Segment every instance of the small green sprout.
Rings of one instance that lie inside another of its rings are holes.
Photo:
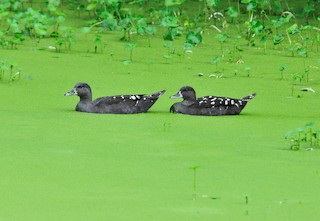
[[[245,70],[247,73],[247,77],[251,77],[250,76],[251,67],[250,66],[246,66],[245,69]]]
[[[197,194],[197,169],[201,166],[193,166],[189,168],[192,170],[193,170],[193,200],[196,200]]]
[[[214,64],[215,64],[216,68],[216,73],[219,72],[218,68],[218,64],[221,60],[221,57],[217,56],[216,56],[212,58],[211,63]]]
[[[291,93],[292,97],[294,93],[294,89],[295,85],[300,84],[301,84],[301,83],[304,78],[304,74],[298,73],[294,73],[292,74],[291,75],[292,82],[291,84],[292,88],[291,86]],[[299,95],[298,96],[299,98]]]
[[[288,131],[285,136],[285,139],[290,141],[290,149],[293,150],[300,150],[303,144],[303,146],[308,148],[308,150],[313,150],[313,148],[317,148],[320,147],[320,130],[315,130],[314,127],[314,123],[312,122],[307,122],[304,127],[301,127]]]
[[[283,73],[286,68],[287,68],[287,65],[285,64],[281,64],[283,65],[280,65],[279,69],[281,76],[280,80],[281,79],[282,81],[283,77]]]
[[[135,49],[137,45],[134,43],[130,43],[126,44],[125,48],[129,50],[130,52],[129,60],[132,61],[133,55],[133,50]]]

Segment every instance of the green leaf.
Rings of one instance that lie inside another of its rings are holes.
[[[202,36],[200,32],[195,32],[191,31],[187,33],[186,38],[186,42],[191,44],[194,45],[200,44],[202,41]]]
[[[237,10],[233,7],[228,7],[227,13],[231,18],[235,18],[239,16],[237,15],[239,15]]]
[[[214,56],[211,62],[211,63],[216,64],[221,61],[221,57],[217,56],[215,56],[215,58]]]
[[[167,31],[167,32],[163,37],[164,40],[169,41],[173,41],[173,36],[171,32],[169,31]]]
[[[274,45],[280,44],[284,39],[285,39],[283,35],[279,34],[280,35],[274,35],[273,37],[273,41]]]
[[[211,7],[215,7],[219,5],[221,1],[222,0],[206,0],[207,4],[207,6]]]
[[[189,43],[185,43],[183,49],[185,52],[192,52],[193,45]]]
[[[267,37],[263,36],[260,40],[261,43],[265,43],[267,41]]]
[[[257,7],[257,3],[253,1],[249,3],[247,7],[247,11],[255,11]]]
[[[144,30],[147,35],[154,35],[156,32],[156,27],[151,26],[147,26],[147,28],[146,26]]]
[[[250,30],[256,34],[260,34],[261,32],[265,27],[262,22],[261,22],[257,20],[252,20],[254,21],[250,22],[249,27],[250,25]]]
[[[285,135],[285,139],[289,139],[293,137],[295,132],[292,130],[290,131],[288,131]]]
[[[300,31],[297,24],[294,24],[288,28],[287,31],[289,34],[293,35],[300,32]]]
[[[186,1],[184,0],[165,0],[165,6],[167,7],[176,5],[180,5],[184,2]]]
[[[93,2],[91,3],[89,3],[86,8],[88,11],[91,11],[96,9],[97,7],[97,3]]]
[[[303,47],[304,48],[299,48],[298,47],[297,52],[299,56],[303,56],[307,54],[307,49]]]
[[[63,16],[58,16],[56,19],[57,23],[61,24],[62,23],[65,21],[65,17]]]
[[[283,64],[281,65],[280,65],[279,69],[280,71],[284,71],[286,69],[287,65]]]
[[[89,27],[83,27],[81,30],[82,33],[87,34],[91,31],[91,28]]]
[[[241,0],[241,3],[248,4],[252,1],[250,0]]]
[[[134,43],[129,43],[127,44],[126,44],[125,48],[129,50],[134,50],[132,49],[136,48],[136,44]]]
[[[175,17],[171,16],[167,16],[163,18],[161,22],[161,25],[165,27],[177,27],[179,26],[178,21],[179,20]]]
[[[299,133],[304,132],[306,130],[303,128],[296,128],[296,131]]]
[[[217,34],[216,36],[216,40],[217,38],[219,42],[224,43],[227,39],[229,36],[225,34]]]
[[[171,41],[166,41],[163,46],[166,48],[172,48],[173,46],[173,42]]]
[[[309,129],[313,127],[314,125],[314,123],[313,122],[309,122],[305,124],[305,127]]]

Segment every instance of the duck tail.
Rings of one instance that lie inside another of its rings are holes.
[[[242,100],[247,102],[254,98],[256,95],[256,93],[252,93],[254,94],[251,94],[241,99]]]
[[[158,98],[166,92],[166,90],[161,90],[163,91],[159,91],[154,93],[148,96],[154,98]]]

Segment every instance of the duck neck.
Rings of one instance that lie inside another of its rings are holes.
[[[87,102],[85,103],[89,102],[92,102],[92,95],[84,95],[80,97],[80,102]]]

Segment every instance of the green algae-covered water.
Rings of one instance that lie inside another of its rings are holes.
[[[150,49],[146,39],[138,37],[133,54],[133,62],[128,64],[122,62],[130,57],[122,42],[118,41],[122,33],[111,32],[102,36],[107,43],[103,53],[87,53],[87,46],[92,42],[79,34],[71,51],[59,53],[47,49],[55,41],[43,38],[37,46],[30,39],[15,50],[0,49],[0,58],[16,62],[23,68],[23,79],[10,85],[6,76],[0,83],[0,117],[2,126],[0,132],[0,220],[160,220],[292,220],[317,220],[319,216],[320,154],[318,149],[302,148],[298,151],[290,151],[290,143],[284,139],[286,132],[314,121],[316,129],[320,127],[319,113],[319,71],[315,68],[309,72],[309,82],[294,86],[293,97],[290,73],[302,72],[304,65],[317,66],[318,54],[314,52],[306,59],[302,57],[290,57],[271,47],[265,55],[260,47],[248,47],[242,55],[244,64],[230,64],[224,61],[219,64],[221,78],[208,77],[216,72],[216,66],[209,62],[220,49],[214,37],[214,30],[206,29],[203,38],[203,43],[193,49],[192,53],[166,60],[163,56],[167,53],[161,36],[152,38]],[[80,113],[73,111],[79,98],[62,96],[80,80],[91,84],[94,98],[113,94],[150,93],[164,89],[168,90],[147,113],[132,115],[104,115]],[[258,95],[250,102],[239,116],[207,117],[169,114],[169,107],[175,100],[168,99],[183,85],[194,86],[198,96],[217,95],[239,98],[254,92]],[[280,76],[279,67],[282,63],[287,65],[283,80],[279,80]],[[312,87],[317,93],[299,91],[303,87]],[[183,44],[184,38],[173,41],[178,46]],[[196,166],[196,187],[194,187],[194,172],[191,168]],[[248,65],[251,69],[249,78],[245,69]],[[235,68],[239,73],[235,77]]]

